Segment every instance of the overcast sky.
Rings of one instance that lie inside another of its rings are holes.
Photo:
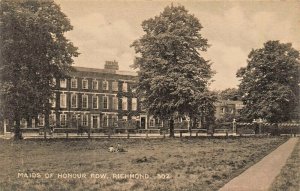
[[[300,50],[300,2],[293,1],[289,2],[270,1],[266,2],[242,1],[237,1],[233,2],[227,1],[172,1],[174,5],[183,4],[187,10],[198,18],[203,27],[201,33],[203,37],[208,39],[208,41],[211,46],[206,53],[201,53],[205,58],[212,61],[212,69],[217,71],[210,89],[222,89],[236,87],[239,82],[235,75],[237,70],[241,67],[246,66],[246,62],[247,56],[252,48],[256,49],[262,47],[264,42],[268,40],[279,40],[282,42],[291,42],[294,48]],[[99,68],[103,68],[105,60],[115,60],[119,62],[120,70],[132,70],[130,67],[133,61],[135,55],[133,49],[129,46],[133,41],[143,35],[141,24],[143,20],[153,17],[159,14],[166,6],[171,4],[171,1],[115,1],[113,2],[101,0],[54,0],[61,6],[62,10],[68,17],[74,27],[73,31],[67,33],[67,37],[78,47],[81,54],[75,61],[75,66],[79,66]]]

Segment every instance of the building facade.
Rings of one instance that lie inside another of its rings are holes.
[[[50,117],[50,126],[60,127],[77,127],[79,126],[89,128],[105,128],[115,126],[117,126],[118,121],[136,120],[140,120],[140,105],[135,93],[133,86],[135,83],[137,75],[135,72],[119,71],[118,63],[115,61],[106,61],[104,69],[99,69],[79,67],[75,67],[76,71],[71,74],[70,78],[56,81],[53,95],[54,99],[51,101],[52,107]]]
[[[218,100],[215,104],[216,108],[215,117],[218,121],[218,119],[227,118],[225,117],[230,116],[234,118],[239,116],[240,111],[244,106],[242,101],[223,100],[222,100]]]

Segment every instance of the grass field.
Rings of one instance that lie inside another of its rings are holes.
[[[299,191],[300,189],[300,142],[298,139],[298,142],[293,151],[286,164],[283,168],[280,173],[276,178],[272,185],[271,189],[269,190],[274,191],[283,191],[281,190],[288,191]]]
[[[288,139],[283,137],[257,138],[239,138],[202,138],[180,139],[120,139],[70,140],[25,140],[18,142],[7,140],[0,140],[1,157],[0,168],[0,190],[123,190],[216,190],[276,148]],[[128,152],[110,153],[107,148],[120,142]],[[82,178],[62,178],[64,173],[82,174]],[[137,174],[135,178],[122,177],[123,175],[118,176],[115,174],[130,174]]]

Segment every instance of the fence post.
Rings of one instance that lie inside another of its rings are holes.
[[[258,121],[259,129],[259,134],[263,133],[262,132],[262,125],[263,121],[260,117]]]
[[[233,134],[236,134],[237,132],[236,123],[236,119],[233,119],[233,123],[232,121],[233,125],[233,129],[231,130],[233,130]]]
[[[148,130],[146,130],[146,138],[148,138]]]
[[[129,139],[130,138],[129,129],[127,132],[127,138]]]
[[[68,132],[66,132],[66,137],[68,140]]]
[[[166,135],[165,137],[165,131],[163,131],[163,137],[165,140]]]

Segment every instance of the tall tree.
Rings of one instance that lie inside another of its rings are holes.
[[[0,37],[1,51],[0,74],[1,97],[2,115],[16,121],[15,130],[15,138],[21,138],[20,125],[20,119],[36,117],[38,113],[45,115],[46,128],[49,124],[49,101],[52,97],[53,78],[59,79],[67,76],[71,69],[71,64],[73,64],[73,57],[78,56],[77,48],[67,39],[63,36],[65,32],[73,30],[69,20],[65,14],[61,12],[60,7],[51,0],[42,1],[28,0],[20,0],[16,1],[2,0],[0,3],[1,8],[0,17]]]
[[[206,51],[209,46],[206,39],[201,36],[200,32],[202,26],[197,18],[191,14],[182,6],[175,6],[171,5],[166,7],[160,15],[142,22],[142,27],[145,33],[141,38],[133,42],[132,46],[135,48],[135,52],[139,55],[136,59],[133,67],[139,69],[139,78],[137,87],[137,91],[140,97],[144,98],[143,104],[147,109],[148,113],[160,118],[170,120],[170,136],[174,137],[174,116],[192,115],[198,105],[195,105],[195,98],[201,96],[206,91],[209,81],[213,74],[211,70],[210,63],[201,56],[199,51]]]
[[[234,88],[228,88],[224,90],[219,93],[219,96],[218,94],[219,99],[224,100],[232,100],[234,101],[241,100],[241,95],[239,94],[241,94],[238,89]]]
[[[299,52],[293,48],[291,43],[281,43],[278,41],[269,41],[265,43],[263,48],[252,50],[249,55],[247,60],[248,64],[247,66],[240,69],[237,73],[237,77],[241,78],[241,82],[239,86],[240,90],[243,94],[242,101],[243,99],[245,105],[241,115],[246,117],[246,119],[251,120],[258,118],[264,118],[271,122],[281,122],[290,120],[294,117],[292,114],[296,107],[299,107],[299,83],[300,85],[299,77],[300,73]]]

